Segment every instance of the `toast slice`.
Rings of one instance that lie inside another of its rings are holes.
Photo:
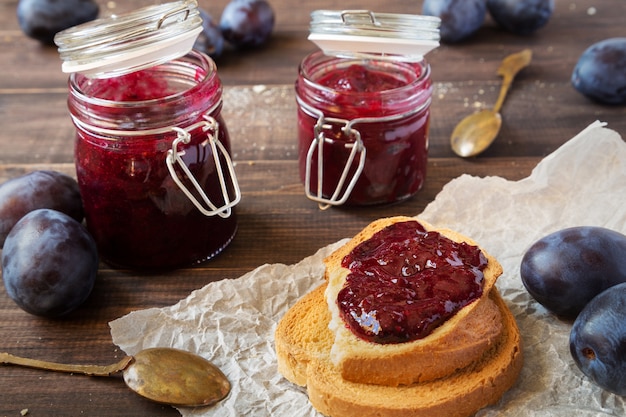
[[[393,386],[405,385],[437,379],[468,366],[481,358],[484,351],[489,349],[499,339],[502,328],[502,324],[487,300],[491,290],[503,269],[494,257],[482,250],[488,262],[484,270],[483,289],[482,296],[462,308],[426,337],[409,342],[392,344],[373,343],[357,337],[346,325],[340,315],[337,300],[338,293],[343,287],[350,271],[342,266],[342,260],[357,246],[371,237],[377,232],[394,223],[417,220],[410,217],[392,217],[374,221],[348,242],[325,259],[327,287],[325,297],[330,316],[329,326],[333,334],[333,342],[330,353],[330,360],[337,368],[343,379],[354,382]],[[422,220],[417,221],[428,231],[435,231],[454,242],[464,242],[473,246],[478,246],[474,241],[456,232],[445,229],[437,229]],[[433,360],[434,348],[440,356],[438,360]],[[476,319],[474,313],[483,319]]]
[[[492,289],[485,305],[492,305],[487,310],[495,309],[500,320],[502,330],[493,345],[483,353],[481,357],[470,365],[439,379],[395,387],[382,385],[358,383],[345,380],[330,360],[330,351],[333,341],[333,333],[327,328],[330,317],[323,294],[327,285],[323,284],[299,300],[278,324],[275,334],[276,351],[278,360],[278,368],[282,375],[295,384],[306,387],[312,405],[323,414],[334,417],[405,417],[468,417],[487,405],[495,403],[515,383],[523,363],[519,332],[515,320],[496,288]],[[434,351],[430,360],[440,362]],[[479,309],[476,309],[475,320],[480,321]]]

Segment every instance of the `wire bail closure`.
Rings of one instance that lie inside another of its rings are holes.
[[[430,98],[421,105],[400,114],[384,116],[357,118],[350,120],[328,117],[321,111],[303,102],[301,98],[297,97],[297,102],[301,109],[311,117],[316,117],[317,121],[314,127],[314,137],[308,150],[306,159],[304,187],[306,196],[310,199],[319,203],[320,209],[324,210],[330,207],[345,204],[363,171],[366,159],[366,147],[361,137],[360,130],[353,128],[356,124],[379,123],[392,122],[418,113],[429,106],[431,102]],[[333,144],[333,139],[325,138],[324,131],[331,128],[331,124],[344,124],[341,128],[342,133],[348,137],[354,137],[354,141],[345,143],[345,148],[351,150],[335,190],[330,198],[323,197],[324,155],[324,144]],[[311,190],[311,174],[313,163],[313,157],[317,153],[317,181],[316,190]],[[346,182],[350,169],[355,162],[357,155],[359,156],[358,164],[354,173],[348,184],[345,188],[343,194],[340,194]]]
[[[223,218],[230,217],[233,207],[241,201],[241,193],[236,176],[233,163],[226,149],[217,137],[219,124],[212,116],[204,115],[205,120],[192,125],[186,128],[172,127],[173,131],[177,132],[177,137],[172,143],[171,149],[167,151],[166,162],[170,174],[173,180],[200,212],[206,216],[219,216]],[[185,151],[178,151],[178,144],[188,144],[192,138],[190,132],[199,127],[202,127],[203,132],[207,132],[208,143],[211,147],[216,168],[219,179],[224,204],[219,207],[211,201],[182,159]],[[183,183],[176,173],[174,165],[178,164],[206,205],[209,209],[205,208],[196,198]],[[220,154],[224,156],[234,191],[234,199],[231,200],[220,159]]]
[[[314,128],[314,138],[307,153],[305,175],[305,193],[308,198],[318,203],[320,209],[324,210],[330,207],[344,204],[349,197],[364,168],[366,156],[366,149],[361,138],[360,132],[352,127],[354,121],[350,121],[334,118],[326,118],[321,114]],[[345,143],[345,148],[351,150],[338,181],[335,189],[330,198],[323,197],[324,157],[324,147],[326,143],[332,143],[333,139],[328,139],[324,134],[324,130],[328,129],[332,126],[327,122],[338,124],[345,124],[340,130],[349,138],[355,138],[352,142]],[[313,156],[317,153],[317,183],[316,190],[311,190],[311,173],[313,162]],[[356,170],[345,187],[346,182],[350,171],[358,154],[359,158]]]

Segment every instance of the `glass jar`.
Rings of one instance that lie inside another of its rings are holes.
[[[88,73],[72,72],[69,78],[68,108],[76,128],[75,159],[77,177],[83,201],[87,228],[96,240],[101,258],[114,266],[148,269],[180,267],[207,260],[221,252],[230,242],[236,233],[237,221],[234,207],[240,199],[240,193],[230,155],[230,139],[222,115],[222,89],[215,63],[205,54],[192,50],[175,57],[170,54],[164,59],[152,56],[149,63],[133,61],[133,68],[92,68]],[[185,14],[183,22],[187,24],[190,14]],[[96,20],[97,25],[107,27]]]
[[[302,60],[295,86],[298,109],[298,128],[300,176],[305,185],[305,194],[324,208],[334,205],[365,205],[389,203],[405,200],[422,188],[426,175],[430,110],[432,87],[430,67],[421,54],[423,49],[414,56],[403,54],[382,54],[378,51],[346,50],[345,35],[340,43],[328,43],[329,38],[325,36],[323,45],[331,50],[313,52]],[[356,23],[346,21],[344,10],[341,27],[358,28],[361,34],[349,33],[350,40],[359,39],[360,35],[381,30],[377,17],[370,12],[355,11]],[[371,19],[373,29],[367,29],[363,21],[364,14],[366,23]],[[429,50],[436,46],[429,39],[428,46]],[[324,18],[333,14],[324,10]],[[392,22],[397,27],[397,19]]]

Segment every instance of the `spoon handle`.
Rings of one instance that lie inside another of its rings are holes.
[[[92,376],[109,376],[126,368],[133,358],[130,355],[125,357],[117,363],[105,366],[91,365],[85,365],[63,364],[15,356],[5,352],[0,354],[0,364],[6,364],[22,366],[31,368],[61,372],[82,374]]]
[[[493,108],[493,112],[497,113],[500,111],[513,80],[517,74],[517,73],[530,64],[532,57],[532,51],[529,49],[525,49],[517,53],[512,54],[504,58],[498,70],[498,74],[503,77],[502,85],[500,91],[497,101]]]

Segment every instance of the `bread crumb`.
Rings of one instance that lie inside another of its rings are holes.
[[[29,411],[26,407],[24,410],[23,408],[20,412],[21,417],[22,416],[26,416],[29,412]]]

